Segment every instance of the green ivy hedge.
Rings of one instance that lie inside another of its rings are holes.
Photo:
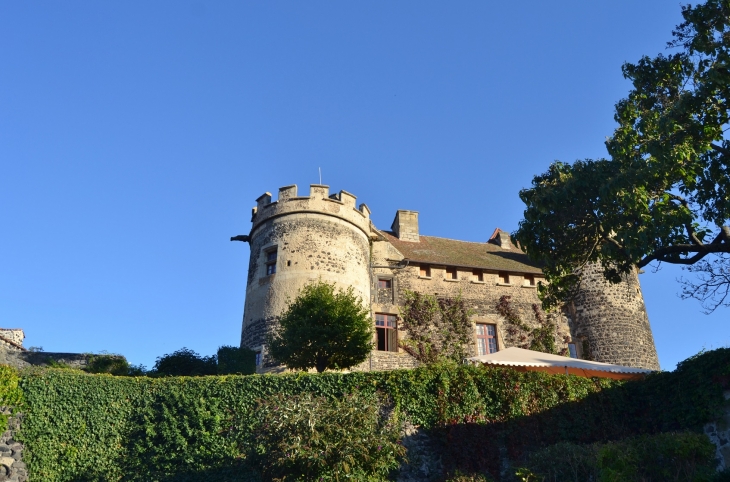
[[[239,421],[260,401],[275,396],[309,394],[333,398],[351,393],[374,394],[378,391],[415,424],[431,431],[443,445],[444,459],[452,462],[445,468],[452,473],[487,473],[499,478],[499,446],[506,446],[513,461],[532,451],[563,441],[590,443],[614,440],[641,434],[680,430],[696,430],[721,412],[725,403],[722,392],[730,380],[730,348],[701,354],[681,364],[675,372],[655,374],[640,382],[621,382],[537,373],[520,373],[508,369],[447,365],[389,372],[151,378],[85,374],[55,369],[25,371],[21,377],[25,415],[18,438],[26,444],[24,456],[33,481],[116,481],[253,480],[244,468],[235,437],[231,437],[231,420],[237,416],[240,430],[252,430],[254,425]]]

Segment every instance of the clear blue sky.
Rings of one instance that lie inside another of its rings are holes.
[[[495,227],[514,231],[524,209],[517,193],[553,161],[605,156],[604,140],[614,129],[613,106],[630,88],[620,74],[621,63],[662,52],[681,13],[678,1],[426,2],[274,2],[138,2],[1,2],[0,13],[0,326],[25,328],[27,346],[42,346],[49,351],[122,353],[132,362],[153,365],[155,357],[185,346],[209,355],[221,344],[239,344],[249,246],[227,240],[250,230],[250,210],[259,194],[295,182],[306,192],[322,167],[323,183],[352,192],[371,207],[376,226],[388,228],[397,208],[420,211],[421,233],[484,242]],[[640,277],[663,369],[703,349],[729,344],[728,309],[706,317],[696,302],[678,299],[680,269],[667,268]]]

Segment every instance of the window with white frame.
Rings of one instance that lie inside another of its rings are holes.
[[[376,349],[380,351],[398,352],[397,327],[397,315],[377,313],[375,316],[375,320],[377,340]]]
[[[496,325],[483,323],[476,323],[477,336],[478,354],[481,355],[485,355],[497,352],[498,350],[497,342]]]

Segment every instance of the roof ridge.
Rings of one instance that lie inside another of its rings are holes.
[[[423,235],[419,235],[422,237],[431,238],[435,238],[461,242],[468,243],[483,245],[486,245],[490,243],[485,242],[469,241],[456,239],[452,238],[448,238],[440,236]]]

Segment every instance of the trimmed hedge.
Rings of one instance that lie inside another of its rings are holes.
[[[390,372],[150,378],[136,378],[85,374],[56,369],[32,370],[22,374],[21,386],[25,399],[23,424],[17,437],[27,445],[24,454],[32,479],[50,482],[126,480],[133,481],[246,480],[253,476],[245,470],[236,441],[248,433],[231,434],[231,422],[236,416],[240,429],[252,431],[254,425],[240,421],[251,414],[258,401],[277,396],[308,394],[333,398],[357,392],[367,395],[381,392],[414,424],[433,431],[443,445],[443,459],[450,462],[446,469],[452,473],[488,473],[498,480],[500,465],[499,447],[506,445],[511,460],[521,460],[527,453],[563,441],[590,443],[617,440],[635,435],[684,430],[696,430],[722,412],[725,402],[722,393],[730,380],[730,348],[701,354],[681,364],[675,372],[655,374],[640,382],[621,382],[482,367],[446,365]]]

